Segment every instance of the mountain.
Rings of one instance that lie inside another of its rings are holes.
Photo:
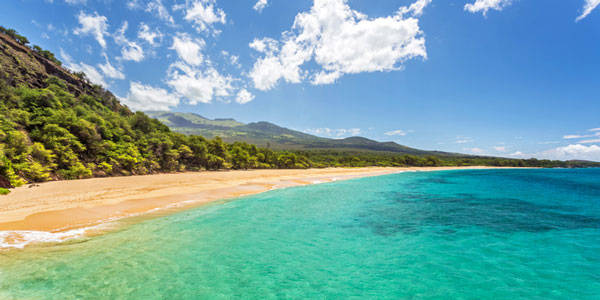
[[[9,188],[33,182],[106,176],[136,175],[194,170],[269,168],[350,167],[381,166],[426,166],[479,165],[522,166],[593,166],[589,163],[574,163],[477,157],[417,150],[390,142],[382,143],[358,137],[337,140],[318,137],[265,122],[244,124],[231,119],[208,119],[197,115],[165,112],[151,112],[154,119],[142,112],[133,112],[102,86],[91,84],[84,73],[64,69],[52,53],[37,46],[29,46],[27,39],[14,31],[0,26],[0,194],[7,194]],[[221,138],[207,139],[202,136],[210,137],[221,136],[232,144],[226,144]],[[278,151],[278,149],[303,150],[299,151]],[[201,135],[185,135],[174,131]]]
[[[6,194],[9,188],[33,182],[106,176],[136,175],[191,170],[241,169],[254,168],[307,168],[314,165],[304,156],[291,153],[280,153],[243,143],[227,144],[220,139],[208,140],[200,136],[188,136],[171,131],[167,126],[141,112],[133,112],[125,106],[111,93],[98,85],[91,84],[84,73],[72,72],[64,68],[52,53],[37,46],[29,46],[27,39],[11,29],[0,26],[0,194]],[[200,126],[219,126],[231,128],[244,125],[231,120],[206,120],[200,117],[185,116],[180,118],[172,117],[173,123]]]
[[[245,142],[262,147],[269,145],[272,149],[285,150],[311,150],[328,149],[332,150],[385,152],[415,155],[443,155],[452,156],[456,154],[442,152],[418,150],[392,142],[380,142],[361,137],[352,137],[341,139],[333,139],[320,137],[289,129],[264,121],[246,124],[230,119],[218,119],[212,120],[193,113],[186,113],[159,111],[150,111],[145,113],[170,127],[173,131],[189,135],[194,134],[210,138],[218,136],[227,142]]]

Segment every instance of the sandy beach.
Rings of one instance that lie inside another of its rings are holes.
[[[260,193],[273,189],[334,181],[362,177],[382,175],[405,171],[426,171],[460,169],[467,169],[458,167],[412,168],[377,168],[341,168],[294,170],[262,170],[207,172],[196,172],[124,177],[100,178],[70,181],[55,181],[32,186],[28,185],[14,189],[9,195],[0,197],[0,235],[4,234],[4,242],[11,242],[7,232],[12,232],[11,237],[18,243],[22,238],[15,232],[42,232],[57,233],[71,231],[75,229],[97,225],[103,222],[156,211],[162,208],[173,207],[184,209],[219,200]],[[468,167],[468,169],[480,169],[489,167]]]

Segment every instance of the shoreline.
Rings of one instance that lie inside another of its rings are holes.
[[[501,169],[497,167],[401,167],[395,168],[369,167],[367,168],[338,168],[295,170],[253,170],[210,172],[208,171],[121,177],[97,178],[69,181],[57,181],[42,183],[34,187],[25,186],[14,189],[9,195],[0,197],[0,248],[21,248],[33,242],[61,242],[73,238],[101,234],[103,225],[117,221],[138,216],[148,216],[161,210],[164,214],[192,208],[212,202],[261,193],[275,189],[366,177],[378,176],[409,171],[430,171],[484,169]]]

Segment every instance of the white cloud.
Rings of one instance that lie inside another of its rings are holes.
[[[477,0],[473,3],[465,4],[464,9],[472,13],[476,13],[482,11],[484,16],[488,15],[487,14],[488,10],[492,9],[500,11],[505,7],[511,5],[511,0]]]
[[[592,132],[596,131],[600,131],[600,128],[592,128],[594,129],[590,129],[587,131],[592,131]]]
[[[229,76],[224,76],[212,67],[209,66],[204,69],[195,68],[182,62],[176,62],[170,66],[169,71],[167,84],[174,88],[176,92],[188,99],[190,104],[205,103],[210,103],[214,99],[224,99],[233,95],[235,89],[232,85],[234,79]]]
[[[537,142],[537,144],[545,145],[552,144],[559,144],[562,142],[556,141],[551,141],[547,142]]]
[[[230,64],[235,67],[237,68],[241,68],[242,67],[240,63],[239,62],[239,56],[238,56],[231,54],[227,51],[222,50],[221,53],[224,57],[228,59]]]
[[[92,83],[100,85],[105,87],[109,87],[104,78],[101,73],[95,68],[82,62],[78,64],[73,61],[70,55],[69,55],[62,49],[60,49],[61,58],[65,63],[65,67],[75,72],[85,72],[86,76]]]
[[[255,97],[255,96],[245,89],[241,89],[238,93],[236,98],[236,102],[240,104],[244,104],[249,102],[253,100]]]
[[[155,14],[158,18],[169,23],[173,24],[174,22],[173,18],[172,17],[169,13],[168,11],[163,4],[161,0],[154,0],[147,3],[145,10],[146,12],[150,12]]]
[[[163,5],[162,0],[151,0],[146,2],[145,4],[143,0],[129,0],[126,5],[129,9],[134,10],[143,10],[148,13],[152,14],[158,18],[166,22],[170,25],[174,25],[174,20],[165,6]]]
[[[600,132],[598,132],[593,134],[579,135],[567,135],[563,136],[563,139],[578,139],[585,138],[596,137],[596,136],[600,137]],[[596,131],[594,130],[588,130],[591,131]]]
[[[143,110],[147,111],[154,110],[167,110],[178,105],[179,103],[179,96],[170,93],[165,89],[153,87],[148,85],[144,85],[138,82],[130,82],[130,89],[127,96],[125,98],[121,98],[121,101],[133,110]]]
[[[260,13],[262,12],[264,8],[268,5],[268,0],[258,0],[254,6],[253,5],[253,9],[259,12]]]
[[[154,47],[158,46],[163,37],[163,34],[157,29],[154,31],[151,30],[149,26],[142,22],[139,26],[138,37],[140,39],[145,41],[149,44]]]
[[[590,139],[586,140],[583,140],[579,141],[579,143],[584,144],[599,143],[600,143],[600,139]]]
[[[104,52],[103,55],[105,58],[106,63],[104,64],[98,64],[98,66],[104,75],[109,78],[120,79],[125,79],[125,75],[123,74],[121,70],[118,69],[111,65],[107,55]]]
[[[534,157],[539,159],[562,160],[581,160],[600,161],[600,146],[596,145],[591,145],[587,146],[580,144],[569,144],[571,145],[556,148],[541,152],[531,154],[527,154],[519,151],[509,154],[509,156],[520,158],[530,158]]]
[[[585,160],[600,161],[600,147],[596,145],[585,146],[580,144],[574,144],[563,147],[561,147],[543,152],[535,156],[538,157],[547,159],[564,160]]]
[[[115,34],[114,38],[117,43],[122,46],[121,55],[118,59],[127,60],[138,62],[142,61],[145,57],[144,51],[140,45],[136,42],[128,40],[125,36],[125,32],[128,27],[128,23],[129,22],[125,21],[122,26]]]
[[[103,36],[107,35],[108,26],[107,22],[109,22],[105,16],[101,16],[96,13],[87,15],[82,10],[78,16],[78,21],[81,27],[74,29],[73,33],[81,36],[92,35],[101,46],[102,48],[106,48],[106,42]]]
[[[203,53],[202,55],[201,50],[205,47],[205,43],[202,39],[194,40],[187,34],[183,33],[178,33],[173,39],[173,44],[171,48],[176,51],[179,57],[185,62],[190,65],[196,66],[201,64],[204,60]]]
[[[215,7],[217,1],[213,0],[193,0],[189,6],[189,3],[185,14],[184,19],[189,22],[192,22],[198,32],[202,32],[206,31],[213,26],[213,24],[217,23],[226,24],[226,16],[225,12],[221,9]],[[213,32],[218,33],[218,30]]]
[[[509,156],[513,157],[522,158],[526,157],[526,156],[523,152],[519,151],[515,151],[517,152],[510,153]]]
[[[65,0],[66,3],[69,4],[75,5],[76,4],[86,4],[87,2],[87,0]]]
[[[579,21],[583,19],[589,15],[594,9],[600,5],[600,0],[585,0],[585,3],[582,14],[576,18],[576,21]]]
[[[312,129],[307,129],[303,131],[306,133],[323,136],[341,138],[341,137],[350,136],[355,136],[361,134],[362,130],[359,128],[342,129],[320,128],[316,128]]]
[[[590,136],[578,135],[566,135],[562,137],[564,138],[562,139],[575,139],[588,137]]]
[[[479,155],[485,154],[485,150],[484,150],[480,148],[475,147],[473,148],[465,148],[464,150],[470,151],[471,153]]]
[[[469,137],[467,137],[457,136],[456,139],[456,143],[461,144],[465,143],[469,143],[474,142],[474,139],[473,139]]]
[[[384,133],[385,135],[392,136],[406,136],[407,134],[412,132],[412,130],[404,131],[406,130],[394,130],[396,131],[391,131]]]
[[[249,75],[255,87],[261,90],[270,90],[281,80],[292,83],[298,83],[307,78],[314,84],[331,84],[345,74],[354,74],[366,72],[401,70],[403,61],[419,57],[426,59],[425,39],[416,18],[432,0],[418,0],[409,7],[402,7],[392,16],[372,18],[350,8],[346,0],[314,0],[313,6],[309,12],[298,13],[291,31],[284,32],[280,41],[267,38],[254,40],[249,46],[264,55],[255,62]],[[302,65],[313,60],[321,68],[316,70],[302,70]]]
[[[494,148],[493,146],[494,150],[496,150],[498,152],[506,152],[508,151],[506,147],[504,146],[495,146]]]

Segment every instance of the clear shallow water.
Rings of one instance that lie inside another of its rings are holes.
[[[0,252],[0,299],[354,299],[600,299],[600,169],[581,170],[485,170],[406,173],[280,190],[228,202],[215,204],[140,223],[106,235],[69,244]]]

